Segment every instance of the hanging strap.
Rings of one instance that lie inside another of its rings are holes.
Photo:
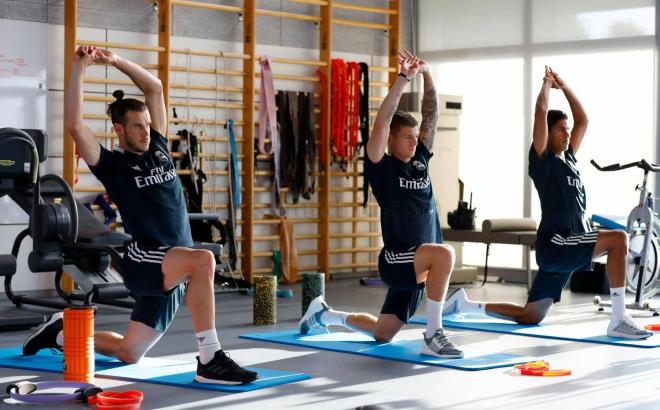
[[[228,131],[230,147],[231,158],[230,159],[232,163],[231,168],[231,176],[234,189],[234,193],[233,195],[235,207],[239,208],[241,204],[241,197],[239,176],[237,156],[237,149],[235,135],[233,127],[234,122],[231,118],[227,118],[226,126]]]
[[[366,148],[369,138],[369,82],[368,65],[364,62],[360,62],[359,65],[361,73],[362,83],[362,88],[360,92],[359,113],[360,125],[361,141],[357,149],[358,154],[361,148],[364,148],[364,152],[366,156]],[[368,200],[368,182],[366,177],[363,177],[363,199],[362,206],[366,208]]]
[[[259,151],[263,154],[274,154],[278,142],[277,119],[276,110],[275,95],[272,76],[271,61],[270,56],[261,56],[259,61],[261,68],[260,95],[260,102],[259,107],[260,111],[259,120]],[[271,145],[269,152],[265,147],[265,138],[270,133]]]
[[[358,139],[357,137],[360,124],[359,112],[360,108],[360,69],[358,63],[350,62],[348,64],[348,103],[348,144],[347,155],[349,160],[352,160],[358,144]]]
[[[321,160],[324,165],[326,160],[327,144],[327,109],[328,111],[327,102],[327,79],[319,67],[316,72],[320,82],[321,88]]]
[[[282,203],[280,188],[280,148],[278,132],[275,98],[271,65],[271,58],[268,56],[261,56],[259,61],[261,66],[260,97],[259,138],[259,151],[263,154],[273,154],[274,160],[274,176],[272,194],[273,198],[272,203],[273,212],[282,216],[286,215]],[[265,150],[265,140],[267,133],[270,135],[271,145],[269,152]]]

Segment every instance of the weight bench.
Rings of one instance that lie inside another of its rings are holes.
[[[490,252],[490,244],[498,244],[521,245],[525,247],[524,260],[524,266],[527,273],[527,287],[530,288],[532,280],[531,267],[531,251],[536,240],[536,221],[532,218],[509,218],[505,219],[487,219],[483,221],[481,229],[469,230],[461,230],[449,228],[444,228],[442,231],[444,241],[482,243],[486,244],[486,253],[484,269],[484,278],[482,282],[482,286],[485,284],[488,272],[488,260]]]

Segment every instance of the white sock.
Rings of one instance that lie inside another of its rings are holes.
[[[620,319],[624,317],[626,313],[625,300],[625,287],[621,287],[617,288],[610,288],[611,300],[611,315],[612,319]]]
[[[428,298],[426,299],[427,313],[427,323],[425,335],[428,337],[432,336],[437,330],[443,330],[442,321],[442,310],[444,305],[444,301],[435,301]]]
[[[461,289],[457,292],[462,292],[456,296],[460,297],[459,298],[458,303],[457,310],[459,314],[475,314],[486,315],[485,308],[487,304],[483,302],[473,301],[468,299],[466,293]]]
[[[63,346],[63,331],[59,331],[56,337],[56,344],[59,346]]]
[[[199,352],[199,356],[201,364],[206,364],[211,361],[214,357],[215,353],[219,350],[221,350],[221,346],[218,339],[217,333],[215,328],[207,330],[195,334],[195,339],[196,339]]]
[[[346,312],[336,311],[331,309],[322,313],[320,318],[323,325],[337,325],[346,326],[346,321],[349,314]]]

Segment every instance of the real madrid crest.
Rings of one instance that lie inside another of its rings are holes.
[[[169,160],[167,156],[162,151],[158,150],[156,150],[155,153],[155,155],[158,161],[162,164],[167,163]]]
[[[426,167],[421,161],[417,160],[414,160],[412,164],[418,171],[422,171],[426,169]]]

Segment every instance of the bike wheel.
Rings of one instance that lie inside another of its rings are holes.
[[[633,293],[637,292],[638,283],[639,267],[635,259],[641,254],[644,242],[645,229],[637,229],[630,235],[629,242],[629,248],[627,264],[626,279],[626,288]],[[658,256],[660,253],[660,245],[657,232],[654,232],[649,247],[647,251],[643,286],[642,295],[655,294],[656,281],[660,279],[658,274],[660,270],[658,264],[659,260]]]

